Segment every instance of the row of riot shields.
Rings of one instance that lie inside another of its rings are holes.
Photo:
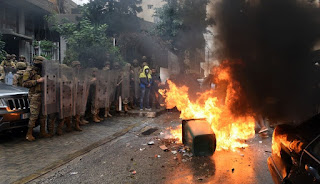
[[[96,108],[104,108],[109,106],[116,85],[115,81],[115,77],[120,76],[115,71],[109,70],[98,70],[90,69],[72,68],[54,61],[44,61],[42,71],[44,79],[43,102],[43,114],[47,115],[55,113],[59,113],[60,119],[77,115],[84,115],[86,110],[87,100],[88,100],[90,85],[94,86],[93,98],[92,98]]]

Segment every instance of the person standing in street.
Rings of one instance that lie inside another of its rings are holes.
[[[154,68],[152,68],[152,72],[151,74],[152,78],[152,82],[150,90],[150,100],[151,104],[150,105],[153,109],[153,107],[157,107],[155,108],[158,109],[160,108],[159,97],[160,99],[159,87],[161,83],[160,75],[158,74],[156,69]]]
[[[150,90],[150,89],[152,82],[152,78],[150,72],[151,72],[149,67],[148,66],[144,66],[143,71],[141,72],[139,77],[140,81],[140,110],[143,110],[144,106],[144,98],[146,101],[145,100],[146,105],[146,110],[151,110],[149,102]]]
[[[140,67],[137,59],[135,59],[134,61],[133,59],[132,74],[132,89],[133,89],[131,94],[133,101],[133,105],[138,107],[139,105],[139,101],[140,89],[139,85],[140,83],[139,76],[141,72],[141,67]]]
[[[34,66],[31,67],[31,70],[27,70],[23,75],[23,79],[22,86],[28,88],[29,88],[29,92],[28,96],[30,104],[30,116],[28,126],[28,131],[26,137],[27,141],[34,141],[35,139],[33,135],[32,136],[33,129],[35,126],[36,121],[39,119],[40,121],[40,137],[50,137],[50,135],[46,133],[45,122],[46,124],[46,116],[42,114],[42,94],[43,88],[42,90],[43,85],[42,84],[44,80],[45,79],[41,77],[42,63],[45,59],[45,58],[41,56],[38,56],[34,58]]]
[[[18,86],[20,86],[21,88],[23,80],[23,75],[27,67],[27,65],[23,62],[18,62],[16,65],[18,71],[14,74],[13,83],[13,85]]]
[[[112,115],[110,113],[111,100],[110,97],[111,99],[112,87],[112,78],[111,74],[112,76],[111,69],[111,63],[108,61],[106,61],[105,66],[102,70],[107,73],[107,78],[105,79],[107,82],[106,96],[105,109],[105,114],[104,116],[105,118],[112,117]]]

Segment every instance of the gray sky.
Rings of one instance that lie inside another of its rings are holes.
[[[89,2],[89,0],[72,0],[79,5],[81,5],[85,3]]]

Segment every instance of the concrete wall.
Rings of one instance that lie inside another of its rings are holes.
[[[142,18],[146,21],[151,22],[155,22],[155,18],[153,16],[155,12],[155,9],[158,8],[162,7],[166,2],[165,2],[162,0],[142,0],[141,6],[143,10],[143,11],[138,14],[138,17]]]

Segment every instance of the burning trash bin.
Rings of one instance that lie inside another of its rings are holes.
[[[182,123],[182,140],[183,144],[189,147],[194,155],[197,156],[211,156],[215,152],[216,146],[216,138],[214,133],[211,127],[207,121],[205,120],[200,119],[196,119],[194,120],[183,120]]]

